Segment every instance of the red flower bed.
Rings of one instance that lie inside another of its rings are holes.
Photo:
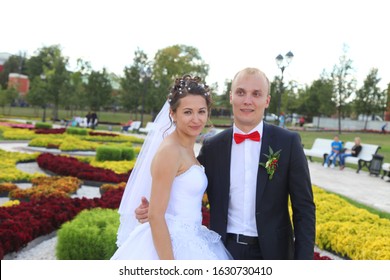
[[[90,131],[89,134],[91,136],[108,136],[115,137],[119,136],[119,134],[109,133],[100,132]]]
[[[43,129],[35,129],[34,133],[35,132],[37,134],[61,134],[65,133],[66,129],[64,128],[59,128],[45,129],[41,128]]]
[[[60,228],[62,224],[73,219],[80,211],[97,207],[114,209],[118,209],[123,193],[123,189],[113,189],[104,193],[101,198],[88,199],[86,198],[61,198],[51,199],[33,200],[29,202],[23,202],[19,205],[8,207],[0,207],[0,257],[2,260],[5,254],[19,250],[25,246],[31,241],[40,236],[48,234]]]
[[[58,175],[65,176],[72,176],[84,180],[96,181],[101,182],[109,182],[114,183],[127,182],[129,176],[131,172],[126,173],[118,174],[111,170],[103,168],[94,167],[87,163],[81,162],[77,159],[73,157],[62,156],[58,155],[53,155],[49,153],[43,153],[37,157],[37,162],[40,168],[48,170]]]
[[[14,128],[31,129],[35,127],[33,124],[29,124],[15,123],[0,122],[1,127],[2,126],[5,126]]]

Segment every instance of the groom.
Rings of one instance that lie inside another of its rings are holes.
[[[226,247],[235,259],[247,260],[262,259],[314,259],[315,227],[315,209],[308,166],[298,134],[263,122],[263,115],[270,102],[270,87],[269,80],[263,72],[255,68],[246,68],[237,73],[233,79],[230,96],[234,117],[234,126],[204,141],[198,157],[199,162],[204,166],[208,181],[207,192],[210,204],[210,228],[220,234]],[[137,218],[141,219],[146,217],[147,205],[145,201],[136,211]],[[292,219],[289,215],[289,199],[291,203]]]

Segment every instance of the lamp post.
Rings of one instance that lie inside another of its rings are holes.
[[[146,66],[148,67],[141,67],[140,74],[139,72],[140,77],[140,81],[143,82],[143,90],[141,98],[141,127],[143,127],[143,120],[145,105],[146,86],[147,80],[151,78],[152,74],[152,70],[150,66]]]
[[[276,61],[277,65],[281,70],[281,74],[280,87],[278,93],[278,100],[277,109],[278,117],[280,117],[281,109],[281,97],[284,90],[283,81],[283,76],[285,68],[290,64],[294,56],[292,52],[290,50],[284,57],[280,54],[276,57]]]
[[[45,101],[46,96],[44,96],[44,104],[42,105],[43,111],[42,122],[46,122],[46,99]],[[44,80],[45,82],[46,78],[45,74],[41,74],[40,77],[43,82]]]

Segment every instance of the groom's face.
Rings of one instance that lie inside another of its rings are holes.
[[[232,88],[230,96],[230,102],[232,105],[235,125],[244,132],[249,132],[260,123],[263,118],[264,110],[269,107],[270,99],[268,83],[265,77],[259,73],[249,73],[241,72],[234,80],[232,84]]]

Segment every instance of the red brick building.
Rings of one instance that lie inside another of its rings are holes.
[[[28,76],[16,73],[10,73],[9,75],[8,84],[8,88],[15,87],[18,91],[20,96],[25,97],[29,90],[30,82]]]

